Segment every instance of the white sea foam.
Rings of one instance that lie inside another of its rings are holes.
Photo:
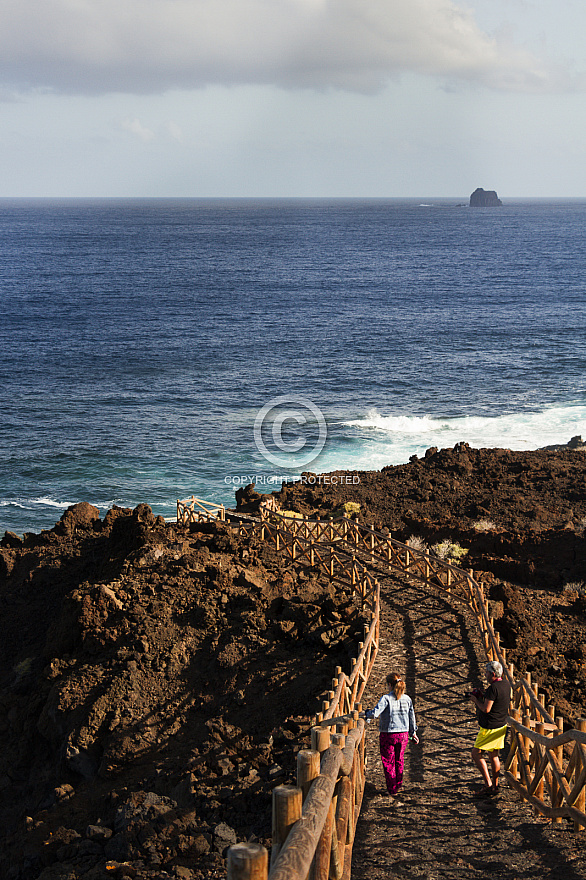
[[[38,505],[56,508],[61,509],[66,509],[74,504],[76,502],[68,501],[56,501],[50,498],[46,497],[42,497],[38,498],[32,499],[30,503],[34,505]]]
[[[56,501],[47,497],[39,497],[37,498],[25,499],[21,498],[13,499],[4,499],[0,501],[0,507],[12,507],[27,510],[36,510],[43,507],[64,510],[76,502],[66,501]]]
[[[519,412],[496,416],[471,416],[439,418],[428,416],[385,415],[373,409],[360,418],[344,421],[339,427],[352,437],[352,446],[333,442],[319,459],[319,467],[322,471],[348,468],[379,469],[385,465],[405,463],[412,454],[421,455],[429,447],[450,447],[459,442],[466,442],[477,448],[501,447],[519,451],[536,449],[549,445],[566,443],[575,435],[586,435],[586,405],[552,407],[539,412]]]

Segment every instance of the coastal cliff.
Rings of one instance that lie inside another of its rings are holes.
[[[0,817],[2,832],[0,875],[8,880],[102,880],[103,876],[123,876],[129,862],[137,880],[157,880],[164,876],[189,880],[224,876],[223,855],[230,842],[252,838],[269,843],[271,791],[275,784],[293,782],[295,758],[336,665],[347,669],[365,623],[347,595],[316,570],[289,563],[263,542],[241,538],[225,524],[195,524],[188,529],[155,516],[146,504],[133,510],[114,508],[101,518],[97,509],[85,503],[70,508],[52,530],[20,536],[7,532],[0,543]],[[586,456],[577,437],[568,448],[530,452],[471,448],[464,442],[377,472],[355,472],[344,483],[330,475],[304,474],[305,483],[289,484],[274,494],[282,509],[319,517],[337,516],[350,501],[352,514],[406,542],[416,541],[477,574],[492,605],[496,628],[517,670],[529,671],[569,726],[585,713],[586,685]]]

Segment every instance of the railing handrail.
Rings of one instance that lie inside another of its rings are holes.
[[[291,558],[325,567],[326,563],[320,554],[329,548],[328,572],[332,580],[347,581],[359,589],[363,604],[371,610],[371,623],[349,676],[338,669],[330,700],[324,701],[323,711],[316,716],[316,723],[328,726],[336,712],[360,700],[378,650],[378,632],[380,624],[380,587],[360,558],[368,557],[368,562],[403,574],[446,592],[453,598],[463,602],[474,614],[488,659],[499,661],[513,690],[515,705],[507,719],[513,740],[505,767],[505,776],[517,792],[539,812],[557,822],[564,817],[573,819],[576,831],[586,829],[586,750],[586,720],[579,719],[580,730],[561,732],[562,718],[554,719],[555,707],[546,708],[536,685],[532,686],[530,673],[516,679],[513,663],[507,664],[506,652],[494,627],[482,586],[475,578],[472,570],[467,571],[428,552],[399,541],[392,536],[343,516],[321,520],[288,516],[271,505],[261,504],[258,517],[248,517],[251,532],[259,531],[262,538],[269,537],[279,549],[290,551]],[[573,743],[575,747],[564,771],[563,766],[563,746]],[[305,875],[292,874],[290,865],[281,880],[303,880]],[[525,711],[522,723],[518,717],[521,705]],[[545,803],[545,788],[551,800],[551,807]],[[280,880],[282,875],[271,873],[270,880]],[[282,549],[278,543],[285,538]],[[335,573],[336,562],[341,569]]]

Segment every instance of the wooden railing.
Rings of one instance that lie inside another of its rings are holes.
[[[563,718],[556,716],[555,706],[548,704],[529,674],[517,677],[512,663],[507,663],[506,650],[501,644],[482,586],[471,571],[466,571],[430,553],[397,541],[389,535],[349,519],[311,520],[286,515],[263,503],[257,518],[237,524],[240,531],[267,541],[297,564],[321,568],[332,580],[351,584],[372,617],[350,675],[346,676],[339,667],[312,733],[312,751],[322,753],[318,745],[334,723],[349,725],[354,752],[364,755],[364,726],[355,716],[379,646],[380,585],[370,570],[401,573],[464,604],[475,617],[488,660],[499,660],[513,691],[512,707],[507,723],[511,730],[511,745],[505,764],[505,776],[514,789],[540,813],[558,823],[571,818],[577,831],[586,829],[586,719],[578,719],[578,729],[563,731]],[[274,815],[285,815],[283,821],[274,819],[273,850],[277,839],[277,856],[271,859],[269,880],[305,880],[312,864],[312,880],[326,880],[328,873],[337,880],[350,876],[340,858],[338,829],[351,828],[351,823],[332,806],[342,786],[337,757],[323,758],[326,753],[332,756],[331,747],[323,750],[321,771],[316,778],[329,777],[319,784],[320,795],[307,796],[299,805],[299,795],[274,795],[296,804],[291,813],[274,803]],[[266,851],[251,844],[240,844],[230,849],[229,880],[266,880],[268,867]],[[354,782],[354,819],[359,813],[362,791]],[[353,778],[363,781],[365,764],[361,763]],[[330,840],[330,862],[326,872],[326,842]],[[345,838],[345,861],[352,840]],[[334,738],[334,751],[341,743]],[[329,830],[335,826],[337,837]]]
[[[224,505],[214,505],[194,496],[185,500],[177,500],[177,524],[190,525],[191,523],[208,522],[226,519],[226,511]]]
[[[358,643],[358,657],[351,660],[352,671],[347,675],[337,666],[330,691],[326,693],[321,712],[316,714],[311,734],[311,748],[299,752],[297,760],[297,786],[277,786],[273,792],[273,824],[270,866],[266,849],[258,844],[237,844],[228,851],[228,879],[236,880],[306,880],[310,873],[312,880],[349,880],[354,833],[361,807],[365,780],[365,723],[360,716],[361,698],[374,664],[379,644],[380,616],[380,586],[354,554],[336,548],[325,524],[284,516],[272,507],[261,505],[259,520],[239,523],[239,531],[266,540],[296,563],[321,569],[331,580],[351,587],[370,621],[364,625],[364,639]],[[345,523],[338,527],[343,534],[347,528]]]

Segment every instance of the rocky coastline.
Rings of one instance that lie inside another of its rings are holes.
[[[223,877],[225,848],[237,839],[269,840],[271,787],[292,780],[296,752],[306,745],[307,728],[337,664],[347,669],[364,624],[357,607],[315,571],[288,564],[264,544],[239,537],[225,524],[201,524],[187,529],[154,516],[147,504],[133,510],[114,508],[104,516],[85,502],[70,508],[52,530],[20,537],[8,532],[0,542],[0,611],[3,637],[0,647],[0,875],[8,880],[91,880],[127,876],[147,880]],[[560,448],[527,452],[470,448],[465,442],[377,472],[351,472],[352,480],[336,481],[315,473],[274,493],[282,509],[320,517],[334,516],[345,510],[406,542],[416,541],[476,572],[491,600],[501,638],[517,668],[530,671],[570,726],[583,715],[586,696],[586,458],[580,437]],[[252,489],[239,495],[240,507],[254,508],[259,498]]]

